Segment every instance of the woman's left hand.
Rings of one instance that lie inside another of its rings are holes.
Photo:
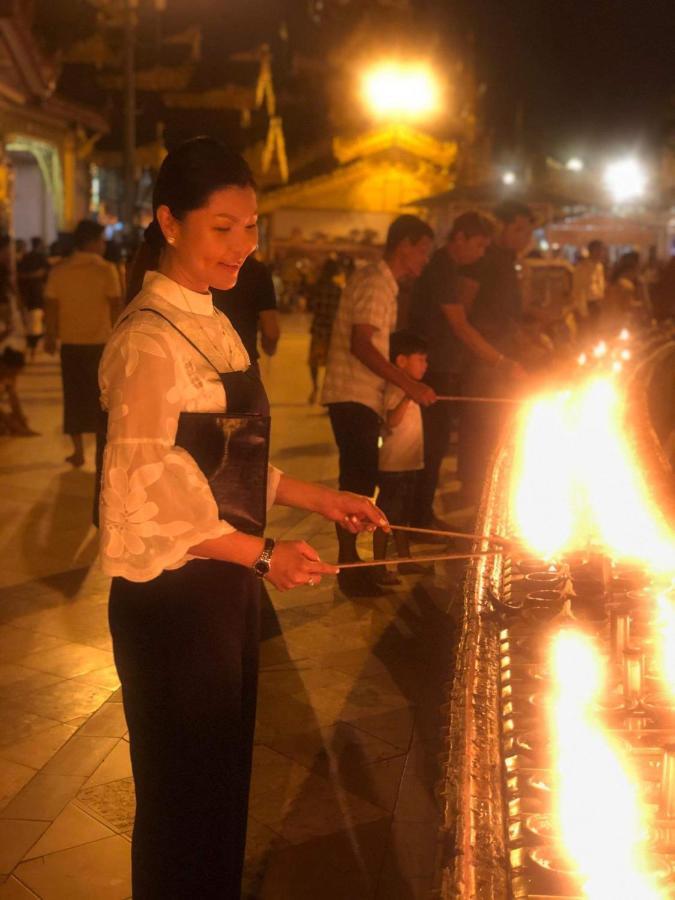
[[[345,491],[328,491],[320,512],[326,518],[339,524],[348,531],[355,534],[365,531],[372,532],[379,527],[389,532],[389,524],[384,514],[368,497]]]

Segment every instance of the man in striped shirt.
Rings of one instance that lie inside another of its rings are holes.
[[[433,230],[417,216],[403,215],[394,220],[389,228],[383,258],[378,262],[359,270],[352,276],[343,293],[333,327],[322,399],[328,410],[339,453],[340,488],[373,497],[377,481],[379,427],[383,412],[384,387],[388,382],[396,385],[420,405],[429,406],[437,397],[432,388],[412,379],[389,361],[389,336],[396,326],[398,285],[403,281],[417,278],[428,261],[433,242]],[[341,589],[349,595],[372,596],[381,593],[367,568],[341,572],[338,578]],[[358,561],[355,536],[338,526],[339,562]]]

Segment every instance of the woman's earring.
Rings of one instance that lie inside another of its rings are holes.
[[[168,238],[168,242],[170,245],[174,245],[175,243],[175,238],[171,237],[172,238]]]

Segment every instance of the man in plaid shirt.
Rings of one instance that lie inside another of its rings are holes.
[[[387,382],[395,384],[420,405],[427,406],[435,402],[436,396],[432,388],[411,378],[389,361],[389,336],[396,326],[398,283],[418,277],[428,260],[433,245],[433,230],[424,222],[414,215],[403,215],[394,220],[389,228],[383,257],[379,262],[357,271],[351,278],[342,295],[332,332],[322,399],[328,410],[339,453],[340,488],[373,497],[377,481],[379,428],[383,412],[384,387]],[[349,595],[374,596],[382,593],[367,568],[340,572],[338,579],[341,589]],[[356,537],[338,526],[339,562],[357,561]]]

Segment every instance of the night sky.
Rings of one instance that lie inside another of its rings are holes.
[[[675,122],[675,1],[667,0],[485,0],[320,0],[318,14],[315,0],[168,0],[167,31],[198,20],[204,24],[205,52],[212,62],[235,50],[247,49],[264,40],[271,44],[275,53],[276,79],[290,147],[328,135],[355,104],[343,89],[359,54],[396,52],[430,56],[442,71],[446,66],[452,81],[452,65],[472,35],[478,77],[486,86],[482,109],[485,125],[493,136],[496,156],[506,160],[522,136],[527,150],[562,157],[654,147]],[[52,40],[65,40],[86,29],[81,11],[84,0],[36,0]],[[522,132],[515,126],[521,109]]]

